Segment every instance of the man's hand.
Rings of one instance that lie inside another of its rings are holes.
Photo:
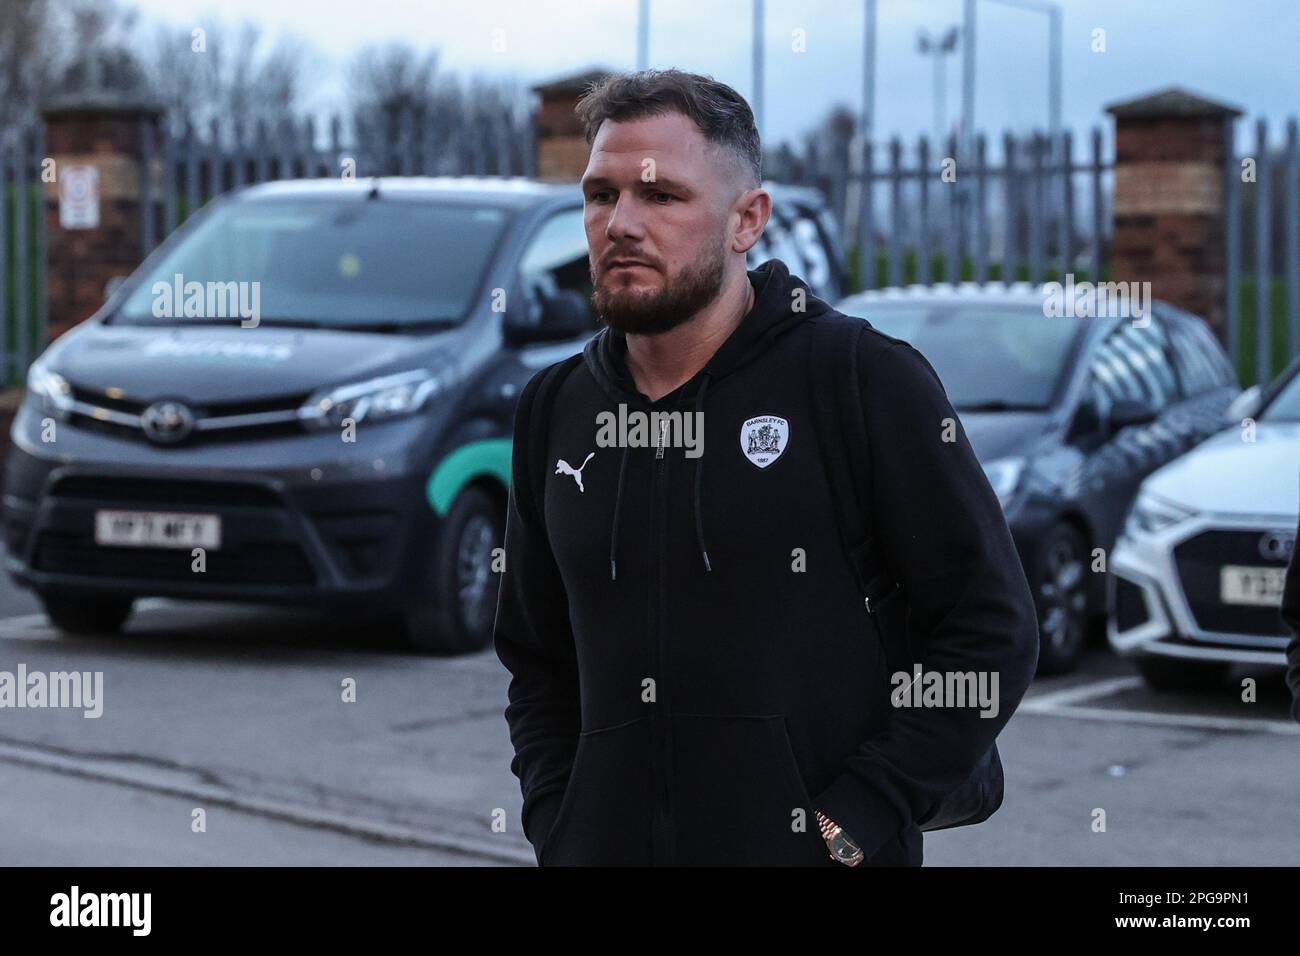
[[[848,866],[860,865],[864,857],[863,852],[841,827],[819,811],[814,811],[824,841],[833,860]]]

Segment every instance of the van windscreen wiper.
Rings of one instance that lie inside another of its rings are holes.
[[[455,320],[450,319],[420,319],[422,320],[379,322],[337,322],[327,323],[323,327],[334,330],[345,331],[372,332],[379,334],[403,334],[421,332],[454,326]]]
[[[1044,411],[1043,407],[1036,404],[995,399],[965,404],[960,404],[955,407],[958,412],[992,412],[1015,411]]]
[[[238,316],[226,317],[190,317],[138,318],[124,319],[118,324],[136,326],[176,328],[199,327],[228,327],[241,328],[244,321],[251,321]],[[259,317],[257,325],[264,326],[299,328],[321,328],[327,325],[317,320]]]

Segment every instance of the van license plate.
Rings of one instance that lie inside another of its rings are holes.
[[[221,520],[219,515],[109,510],[97,510],[95,514],[95,543],[104,546],[151,547],[187,549],[195,547],[218,550],[221,539]]]
[[[1286,569],[1278,568],[1228,565],[1221,568],[1221,599],[1223,603],[1230,604],[1261,606],[1281,606]]]

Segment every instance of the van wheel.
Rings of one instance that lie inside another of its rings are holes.
[[[421,652],[468,653],[484,649],[491,643],[500,576],[492,570],[492,550],[502,546],[504,520],[497,503],[483,490],[471,487],[464,490],[456,499],[443,523],[424,573],[419,603],[408,608],[403,616],[408,645]]]
[[[1038,674],[1062,674],[1074,670],[1083,654],[1089,629],[1088,586],[1085,539],[1077,528],[1061,521],[1044,536],[1038,548],[1030,579],[1038,616],[1040,639]]]
[[[1231,666],[1229,662],[1209,662],[1150,656],[1137,658],[1136,664],[1149,688],[1162,691],[1214,690],[1221,686]]]
[[[46,614],[55,627],[62,631],[73,634],[96,635],[114,634],[120,631],[132,609],[133,599],[120,597],[103,597],[71,596],[64,594],[40,593],[39,596]]]

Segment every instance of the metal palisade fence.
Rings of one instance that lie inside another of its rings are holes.
[[[924,137],[906,146],[899,138],[854,149],[850,142],[811,141],[802,155],[780,146],[765,156],[766,179],[820,188],[841,231],[853,288],[960,281],[1046,281],[1073,274],[1076,280],[1107,281],[1114,165],[1101,130],[1093,129],[1080,150],[1071,134],[975,137],[964,152],[954,137],[939,151]],[[204,129],[141,121],[141,255],[147,255],[166,235],[219,193],[275,179],[389,175],[536,175],[532,125],[506,115],[451,143],[439,137],[434,124],[405,111],[358,124],[336,117],[322,127],[309,120],[269,129],[265,124],[212,123]],[[1300,163],[1295,119],[1288,123],[1283,149],[1267,149],[1267,123],[1257,123],[1251,155],[1228,149],[1225,172],[1226,322],[1229,348],[1243,383],[1271,378],[1300,350]],[[43,127],[37,125],[0,131],[0,358],[7,384],[18,384],[47,339],[46,222]]]
[[[1229,349],[1243,383],[1267,382],[1300,353],[1300,145],[1295,117],[1288,120],[1282,149],[1270,149],[1267,120],[1257,120],[1250,154],[1240,153],[1234,148],[1230,123],[1225,175],[1226,287],[1225,312]]]
[[[216,195],[251,184],[279,179],[390,175],[535,175],[532,124],[505,112],[449,142],[439,138],[434,122],[421,123],[409,110],[362,122],[346,123],[336,116],[321,130],[312,119],[271,128],[266,123],[211,123],[203,130],[144,119],[140,120],[140,258],[149,254],[163,238]],[[57,188],[44,182],[47,163],[43,123],[0,130],[0,371],[7,386],[22,384],[29,364],[47,345],[48,301],[46,278],[47,232],[45,190]]]
[[[280,124],[275,130],[260,122],[254,125],[213,123],[205,130],[141,121],[143,169],[159,171],[142,179],[142,252],[147,255],[163,237],[214,196],[229,190],[266,181],[299,178],[366,178],[375,176],[466,175],[534,176],[532,125],[504,115],[475,129],[475,134],[450,143],[439,139],[434,122],[422,122],[409,110],[361,123],[346,123],[336,115],[322,131],[313,120]]]
[[[1073,137],[1068,131],[1053,139],[1044,134],[1003,135],[995,150],[981,133],[964,151],[954,136],[940,150],[925,136],[906,146],[900,139],[840,149],[811,144],[805,157],[779,151],[773,158],[772,178],[818,185],[827,195],[841,224],[859,288],[961,281],[1045,281],[1072,272],[1079,279],[1105,279],[1110,238],[1108,206],[1113,186],[1113,160],[1106,155],[1101,129],[1092,130],[1085,159],[1076,159]]]
[[[981,134],[964,153],[954,137],[941,152],[925,136],[906,146],[897,138],[863,147],[850,141],[810,141],[803,155],[780,149],[767,161],[770,178],[820,187],[841,225],[856,288],[959,281],[1053,281],[1072,273],[1077,281],[1109,281],[1114,161],[1101,129],[1092,129],[1082,157],[1071,133],[1005,135],[992,147]],[[1258,120],[1249,152],[1228,148],[1224,175],[1224,313],[1228,349],[1243,384],[1270,380],[1300,353],[1300,157],[1295,119],[1289,120],[1282,149],[1269,148],[1267,120]]]

